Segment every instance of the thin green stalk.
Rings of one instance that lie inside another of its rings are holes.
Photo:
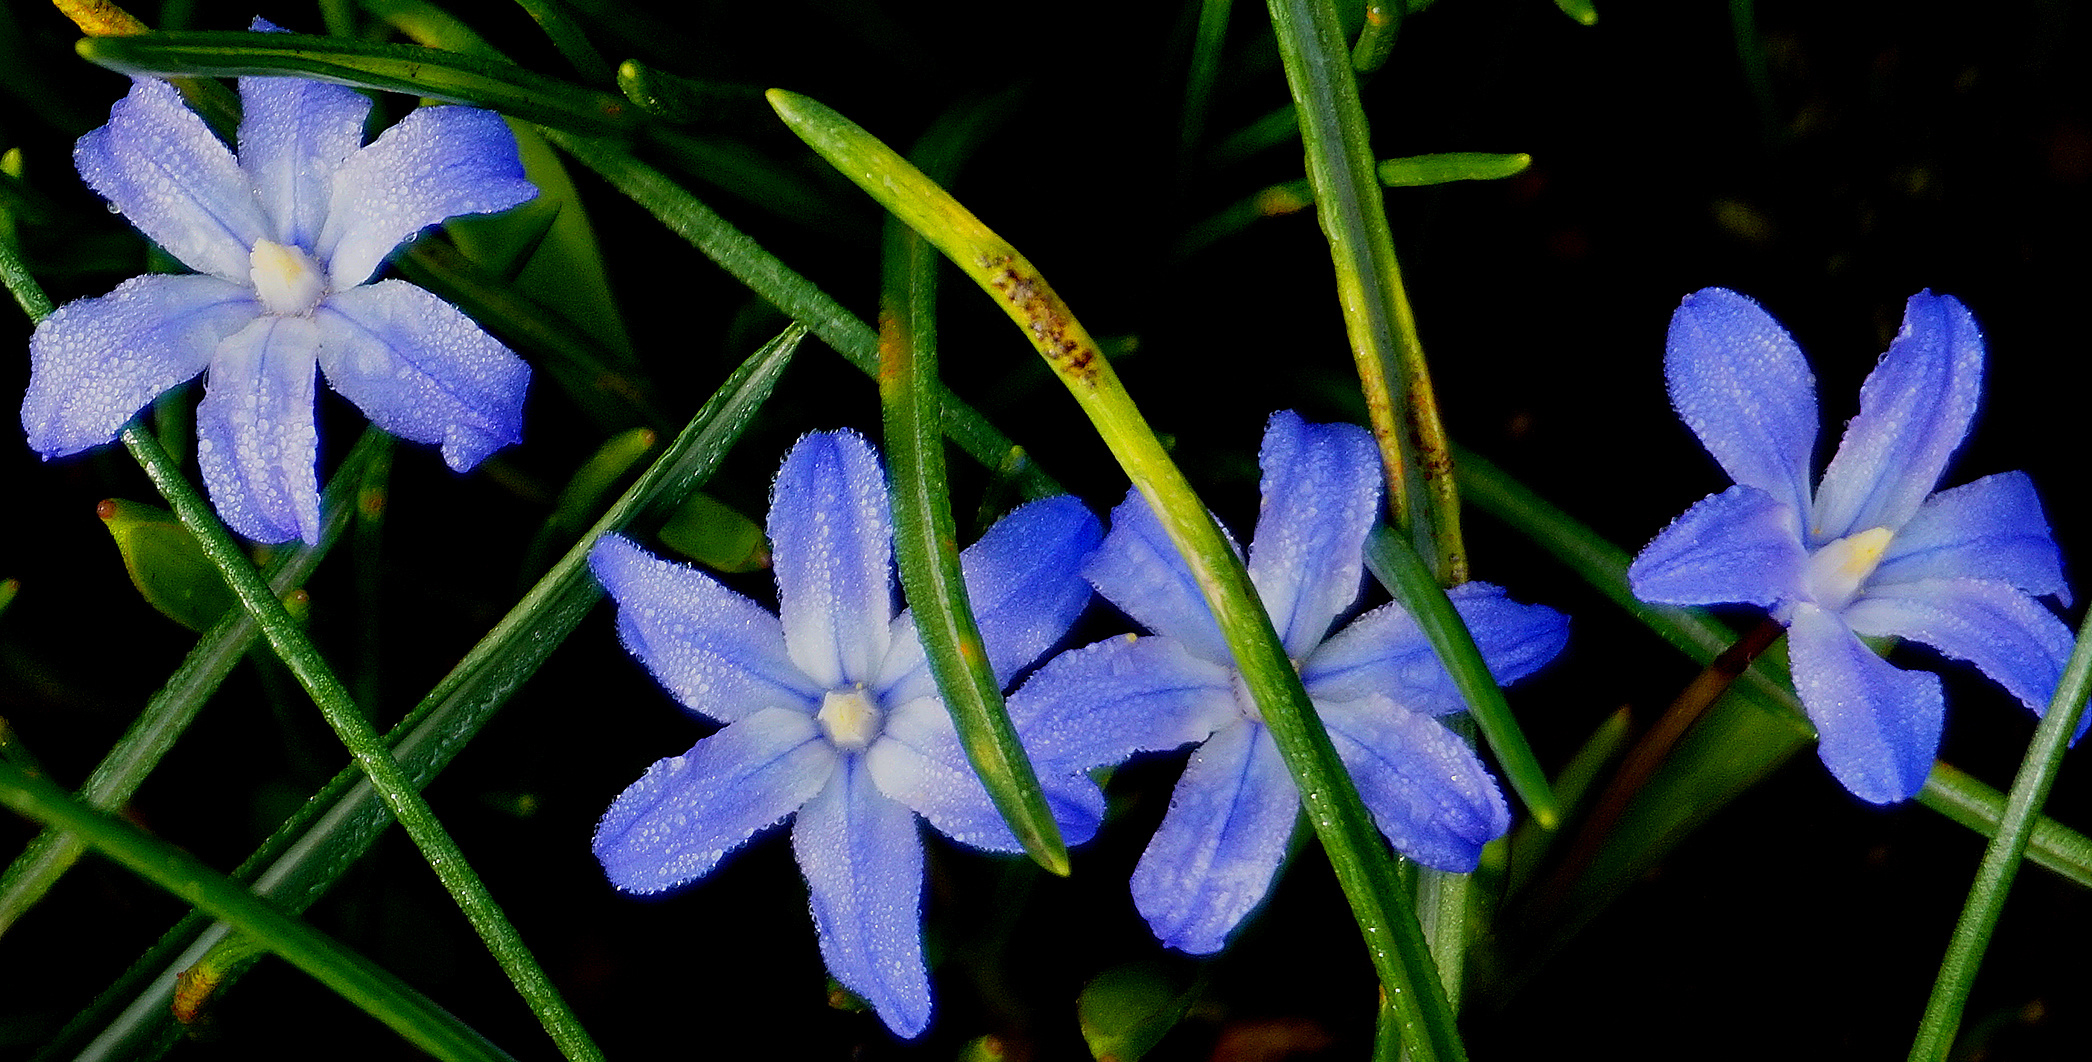
[[[1449,444],[1435,404],[1424,354],[1396,259],[1351,60],[1332,0],[1267,0],[1297,114],[1319,218],[1332,254],[1338,293],[1371,425],[1381,450],[1394,523],[1411,534],[1418,552],[1431,559],[1434,575],[1443,586],[1465,582],[1467,563],[1459,523],[1459,501]]]
[[[69,797],[53,783],[0,759],[0,802],[65,834],[83,839],[88,845],[186,903],[232,924],[436,1057],[464,1062],[497,1062],[510,1056],[386,971],[263,900],[176,847]]]
[[[1401,1015],[1405,1041],[1420,1059],[1464,1059],[1453,1016],[1385,842],[1370,818],[1279,641],[1241,562],[1119,381],[1107,359],[1033,264],[912,165],[849,120],[812,99],[773,88],[768,97],[786,123],[824,158],[933,244],[999,303],[1055,371],[1154,512],[1199,584],[1248,688],[1300,790],[1305,808],[1340,880],[1386,991]]]
[[[1469,714],[1496,756],[1505,777],[1541,827],[1551,830],[1559,819],[1558,808],[1543,771],[1525,739],[1493,675],[1460,616],[1419,555],[1404,538],[1383,525],[1376,525],[1367,542],[1365,554],[1368,567],[1415,619],[1469,707]]]
[[[2034,825],[2074,735],[2092,685],[2092,615],[2080,627],[2075,649],[2041,720],[2007,798],[2003,820],[1987,848],[1934,985],[1909,1057],[1914,1062],[1944,1062],[1952,1046],[1973,981],[2032,835]]]
[[[1179,131],[1179,174],[1187,172],[1190,158],[1203,137],[1213,90],[1224,49],[1233,0],[1200,0],[1191,56],[1186,68],[1184,99]]]
[[[806,332],[796,324],[747,359],[691,419],[675,441],[385,739],[416,786],[431,781],[580,622],[603,594],[587,566],[587,554],[600,535],[632,525],[657,523],[710,476],[770,394]],[[233,873],[282,908],[297,913],[317,901],[370,847],[391,819],[370,783],[352,764],[309,800]],[[114,987],[68,1025],[58,1040],[69,1044],[79,1029],[104,1029],[87,1058],[103,1058],[167,1023],[170,976],[195,962],[227,936],[224,926],[201,927],[192,917],[170,931],[138,965],[150,980]]]
[[[936,422],[937,355],[934,313],[937,259],[933,250],[913,231],[895,221],[889,224],[881,318],[882,365],[879,377],[893,507],[894,543],[900,574],[930,665],[969,760],[997,808],[1032,858],[1051,873],[1065,877],[1070,870],[1066,847],[1006,707],[973,614],[961,565],[949,496],[942,435]]]
[[[132,796],[259,635],[259,628],[246,611],[231,612],[205,634],[92,773],[78,793],[78,799],[96,810],[114,810]],[[371,428],[344,460],[322,499],[322,535],[315,545],[281,551],[264,573],[273,594],[282,594],[306,580],[342,533],[352,507],[345,504],[368,463],[391,447],[391,436]],[[85,850],[84,840],[48,829],[33,840],[0,878],[0,934],[37,902]]]
[[[133,424],[122,432],[123,441],[258,623],[278,656],[289,666],[407,832],[565,1056],[571,1059],[601,1059],[601,1055],[420,794],[295,621],[286,612],[200,495],[189,485],[149,432]]]

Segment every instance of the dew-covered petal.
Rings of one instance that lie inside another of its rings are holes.
[[[171,84],[156,78],[136,78],[129,93],[112,107],[110,122],[86,134],[76,143],[74,159],[82,178],[151,239],[190,268],[236,283],[245,283],[250,271],[249,252],[257,240],[270,236],[270,229],[248,178],[229,149],[214,136],[202,119],[187,107]]]
[[[367,96],[344,86],[302,78],[253,76],[239,78],[242,113],[238,134],[239,164],[247,175],[271,224],[273,241],[311,251],[326,219],[335,171],[362,146],[364,124],[372,103]]]
[[[1437,717],[1469,708],[1416,621],[1399,603],[1390,603],[1365,614],[1333,636],[1303,662],[1300,675],[1314,701],[1353,701],[1371,695],[1384,695],[1409,710]],[[1527,676],[1553,659],[1567,643],[1568,617],[1545,606],[1521,604],[1510,599],[1501,587],[1472,581],[1447,591],[1496,682],[1505,686]]]
[[[2070,629],[2055,615],[2033,599],[2003,583],[1969,579],[1937,579],[1873,589],[1845,610],[1845,619],[1861,635],[1895,635],[1930,646],[1948,657],[1970,662],[2037,714],[2045,712],[2076,641]],[[2092,718],[2080,718],[2077,732],[2081,737]]]
[[[1070,773],[1120,762],[1136,752],[1168,750],[1201,740],[1242,715],[1236,700],[1233,670],[1192,655],[1173,638],[1126,635],[1065,652],[1048,661],[1007,700],[1012,722],[1041,773]]]
[[[1193,653],[1216,663],[1232,664],[1232,656],[1191,572],[1145,499],[1132,489],[1113,512],[1111,530],[1083,568],[1083,574],[1108,601],[1153,632],[1179,640]]]
[[[2057,595],[2070,604],[2060,554],[2031,479],[2021,471],[1995,474],[1931,496],[1893,539],[1868,583],[1871,588],[1926,579],[1965,578],[2001,581],[2033,595]]]
[[[1217,732],[1193,754],[1175,790],[1169,810],[1136,867],[1130,883],[1135,904],[1160,942],[1190,955],[1220,951],[1229,933],[1265,898],[1285,851],[1299,808],[1299,795],[1265,726],[1246,718]]]
[[[1978,404],[1984,361],[1983,335],[1965,307],[1955,299],[1924,292],[1908,300],[1902,328],[1862,386],[1859,414],[1847,424],[1845,434],[1819,485],[1810,530],[1812,546],[1876,527],[1900,529],[1937,485],[1949,458],[1965,437]]]
[[[1920,791],[1933,764],[1943,727],[1943,700],[1939,678],[1926,672],[1898,670],[1862,643],[1842,617],[1810,602],[1798,604],[1789,626],[1789,648],[1793,675],[1804,709],[1819,732],[1819,756],[1833,775],[1853,794],[1871,803],[1886,804],[1909,799]]]
[[[622,642],[680,703],[708,719],[731,723],[770,707],[791,708],[811,717],[824,690],[801,673],[787,655],[778,619],[760,606],[694,568],[656,558],[620,535],[605,535],[590,552],[590,567],[618,606],[617,625]]]
[[[520,441],[523,403],[530,375],[530,367],[455,307],[405,281],[388,280],[331,294],[313,312],[320,334],[319,361],[330,385],[362,409],[372,422],[397,436],[440,446],[447,464],[456,471],[466,471],[497,449]]]
[[[1091,598],[1091,586],[1080,576],[1080,565],[1101,539],[1102,527],[1077,498],[1059,495],[1022,506],[1000,520],[960,556],[969,600],[994,674],[1002,685],[1060,639]],[[910,612],[896,618],[887,656],[875,685],[888,700],[898,703],[937,694]]]
[[[1632,592],[1643,601],[1690,605],[1726,603],[1749,603],[1768,607],[1801,591],[1807,559],[1801,544],[1798,512],[1755,487],[1740,485],[1702,500],[1675,520],[1640,552],[1627,570]]]
[[[20,418],[30,447],[49,459],[110,441],[137,412],[164,391],[202,372],[219,343],[255,320],[260,311],[251,289],[207,275],[150,275],[128,279],[106,296],[73,301],[60,307],[38,325],[30,340],[31,374]]]
[[[768,526],[787,648],[800,669],[826,689],[874,681],[887,654],[893,610],[891,551],[892,537],[886,481],[872,445],[851,431],[808,434],[788,454],[773,486]]]
[[[1410,711],[1383,695],[1352,701],[1315,703],[1333,743],[1379,828],[1398,852],[1423,865],[1461,874],[1475,870],[1482,847],[1508,830],[1509,810],[1494,780],[1472,750],[1444,726],[1428,715]]]
[[[1338,615],[1357,600],[1362,586],[1363,544],[1379,511],[1382,479],[1379,456],[1370,432],[1351,424],[1308,424],[1292,411],[1280,411],[1270,419],[1260,452],[1261,508],[1246,568],[1289,656],[1299,659],[1321,641]]]
[[[1665,366],[1670,397],[1678,413],[1735,483],[1757,488],[1799,513],[1809,512],[1809,481],[1818,417],[1813,375],[1792,336],[1753,300],[1727,289],[1707,288],[1686,297],[1673,315],[1667,339]]]
[[[617,797],[598,825],[592,847],[612,884],[626,891],[645,894],[676,888],[709,873],[721,859],[759,831],[779,822],[817,794],[837,772],[838,754],[820,735],[815,720],[801,712],[766,708],[701,739],[684,755],[659,760]]]
[[[1019,852],[1023,847],[1001,816],[966,756],[948,712],[941,701],[928,696],[901,705],[890,712],[880,738],[866,751],[866,762],[880,793],[913,809],[951,839],[983,850]],[[1082,844],[1093,836],[1104,812],[1101,792],[1086,777],[1048,773],[1035,764],[1042,790],[1066,845]]]
[[[920,1035],[928,1026],[931,1008],[929,983],[921,945],[922,850],[913,811],[880,795],[860,757],[844,757],[826,787],[801,810],[793,830],[794,852],[808,884],[820,951],[831,974],[845,987],[870,1003],[890,1030],[906,1039]]]
[[[309,318],[262,316],[221,343],[212,358],[196,416],[197,460],[216,511],[232,530],[255,541],[271,543],[295,539],[316,543],[320,531],[314,393],[316,330]]]
[[[339,289],[364,282],[398,245],[424,228],[454,216],[506,210],[536,196],[536,188],[526,180],[513,134],[498,113],[465,106],[427,106],[417,109],[353,155],[336,172],[324,226],[315,249]]]

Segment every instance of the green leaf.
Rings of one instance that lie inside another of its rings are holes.
[[[163,76],[292,75],[356,87],[373,88],[486,107],[536,123],[591,135],[614,134],[633,130],[643,118],[624,98],[546,77],[506,62],[413,45],[373,43],[328,36],[216,31],[184,31],[84,38],[75,46],[82,58],[125,74]]]
[[[1341,763],[1237,556],[1116,377],[1112,367],[1067,306],[1030,262],[906,160],[837,112],[807,97],[772,88],[768,97],[788,126],[836,168],[923,236],[997,301],[1059,377],[1153,510],[1205,596],[1242,676],[1301,793],[1305,809],[1338,875],[1387,994],[1403,1014],[1410,1048],[1421,1059],[1449,1060],[1465,1057],[1445,995],[1388,850]]]
[[[1082,988],[1076,1003],[1078,1024],[1093,1059],[1099,1062],[1136,1062],[1157,1044],[1183,1017],[1195,997],[1191,987],[1160,963],[1146,962],[1115,967],[1097,975]]]
[[[132,582],[149,604],[172,620],[193,631],[205,631],[239,603],[204,553],[193,535],[166,509],[121,499],[107,499],[95,510],[114,540]]]
[[[763,529],[750,517],[702,492],[693,494],[677,507],[656,536],[659,541],[687,557],[714,570],[729,573],[747,572],[769,566],[771,559]]]
[[[1450,152],[1389,159],[1377,163],[1376,172],[1381,183],[1388,187],[1413,187],[1465,181],[1500,179],[1522,173],[1531,166],[1531,156],[1523,153],[1505,154],[1470,152]]]

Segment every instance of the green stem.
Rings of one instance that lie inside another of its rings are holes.
[[[287,914],[170,844],[72,799],[51,782],[0,759],[0,803],[76,838],[190,905],[234,925],[431,1054],[447,1059],[495,1062],[509,1056],[386,971]]]
[[[2092,686],[2092,615],[2081,625],[2075,649],[2039,725],[2007,798],[2004,816],[1987,849],[1934,985],[1909,1057],[1914,1062],[1944,1062],[1952,1046],[1975,975],[2028,845],[2042,805],[2052,787],[2062,759],[2078,729],[2077,724]]]
[[[599,1053],[416,788],[295,621],[287,613],[199,494],[187,483],[151,434],[134,424],[123,430],[122,440],[257,621],[276,654],[288,665],[411,838],[565,1056],[571,1059],[601,1059]]]

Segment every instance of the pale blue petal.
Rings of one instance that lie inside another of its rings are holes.
[[[808,884],[821,954],[836,981],[871,1004],[890,1030],[905,1038],[915,1038],[928,1027],[931,1012],[930,989],[921,943],[922,848],[913,812],[879,794],[860,758],[846,756],[825,789],[801,810],[793,831],[794,852]]]
[[[498,448],[520,441],[523,403],[530,375],[529,366],[452,305],[405,281],[389,280],[333,293],[312,314],[320,333],[319,362],[330,386],[356,404],[377,426],[406,439],[441,446],[447,465],[465,472]]]
[[[1805,711],[1819,732],[1819,756],[1836,779],[1858,798],[1882,805],[1909,799],[1918,793],[1933,765],[1943,727],[1943,700],[1939,678],[1928,673],[1900,670],[1882,659],[1858,639],[1842,617],[1807,601],[1797,605],[1788,633],[1793,678]]]
[[[1926,292],[1909,299],[1901,331],[1862,386],[1859,415],[1848,423],[1843,440],[1819,484],[1810,532],[1812,546],[1878,527],[1900,530],[1938,483],[1947,461],[1966,435],[1978,403],[1985,351],[1981,334],[1968,310],[1955,299]]]
[[[1398,603],[1390,603],[1358,618],[1314,651],[1301,666],[1301,677],[1315,703],[1351,700],[1382,694],[1409,710],[1437,717],[1469,708],[1413,617]],[[1520,680],[1551,661],[1567,643],[1568,617],[1545,606],[1520,604],[1510,599],[1502,588],[1472,581],[1447,591],[1496,682],[1504,686]]]
[[[916,811],[951,839],[984,850],[1015,853],[1023,850],[968,761],[944,703],[927,696],[892,708],[880,737],[866,751],[865,761],[880,792]],[[1079,776],[1058,775],[1040,770],[1039,781],[1066,845],[1082,844],[1093,836],[1104,812],[1102,796],[1093,783]]]
[[[316,543],[320,532],[314,380],[317,332],[310,318],[263,316],[221,343],[212,359],[196,415],[197,459],[216,511],[233,531],[259,542],[272,543],[295,539]]]
[[[1800,593],[1807,560],[1801,544],[1798,512],[1755,487],[1737,486],[1702,500],[1674,521],[1640,552],[1628,569],[1628,580],[1635,595],[1644,601],[1686,605],[1748,603],[1767,607]]]
[[[1726,289],[1708,288],[1686,297],[1672,319],[1667,340],[1665,367],[1670,397],[1679,414],[1736,484],[1758,488],[1797,513],[1809,512],[1809,483],[1818,418],[1813,375],[1791,336],[1753,300]]]
[[[247,284],[251,269],[250,253],[255,242],[271,232],[251,184],[233,156],[166,81],[138,77],[127,95],[112,107],[110,123],[86,134],[76,144],[74,158],[83,179],[156,243],[190,268],[238,283]]]
[[[506,210],[536,196],[536,188],[525,178],[514,136],[498,113],[463,106],[426,106],[415,110],[351,157],[337,170],[324,226],[315,249],[339,289],[365,281],[398,245],[424,228],[454,216]]]
[[[1136,867],[1130,883],[1135,904],[1161,943],[1189,954],[1207,954],[1223,949],[1228,934],[1264,899],[1283,856],[1298,813],[1299,795],[1265,726],[1245,719],[1214,734],[1192,757],[1175,790],[1168,812]]]
[[[691,567],[658,559],[619,535],[605,535],[590,552],[590,567],[618,606],[617,625],[622,642],[680,703],[707,719],[730,723],[771,707],[788,708],[812,717],[825,690],[801,673],[786,654],[780,621],[760,606]]]
[[[1232,657],[1194,578],[1144,498],[1134,489],[1112,513],[1112,528],[1082,571],[1101,595],[1149,630],[1181,641],[1192,653],[1216,663],[1232,664]]]
[[[1939,579],[1872,588],[1843,613],[1851,628],[1861,635],[1894,635],[1925,644],[1952,658],[1972,663],[2037,714],[2045,712],[2076,641],[2070,629],[2047,608],[2004,583],[1968,579]],[[2081,736],[2092,716],[2080,720],[2077,733]]]
[[[362,145],[364,124],[372,103],[368,97],[347,87],[299,77],[240,77],[242,112],[238,135],[240,166],[247,174],[271,223],[272,240],[312,252],[325,220],[335,172]]]
[[[2015,471],[1992,475],[1932,496],[1893,539],[1867,585],[1871,588],[1935,578],[1969,578],[2001,581],[2033,595],[2058,595],[2067,607],[2069,599],[2060,553],[2031,480],[2025,473]]]
[[[795,711],[771,709],[755,713],[701,740],[685,754],[655,762],[640,779],[618,796],[597,826],[592,848],[613,885],[630,892],[645,894],[672,889],[703,876],[757,832],[778,823],[818,793],[838,771],[839,757],[809,716]]]
[[[20,418],[30,447],[49,459],[111,441],[126,422],[162,392],[202,372],[220,342],[253,322],[261,311],[251,289],[206,275],[132,277],[104,297],[78,300],[60,307],[38,325],[30,340],[31,374]]]
[[[1249,552],[1248,572],[1289,656],[1298,660],[1325,637],[1337,616],[1357,600],[1362,587],[1364,541],[1380,511],[1382,477],[1380,459],[1371,434],[1350,424],[1308,424],[1291,411],[1282,411],[1269,419],[1260,454],[1262,474],[1260,515]]]
[[[807,434],[787,455],[773,486],[768,526],[787,649],[802,671],[826,689],[872,683],[888,652],[889,626],[894,618],[891,561],[892,538],[886,480],[871,445],[851,431]]]
[[[1203,739],[1241,716],[1233,670],[1193,656],[1172,638],[1125,635],[1059,654],[1040,668],[1007,702],[1012,721],[1040,772],[1075,772],[1118,763],[1136,752],[1168,750]]]
[[[1440,870],[1465,873],[1475,870],[1482,847],[1508,830],[1509,810],[1492,776],[1468,746],[1434,718],[1411,710],[1382,695],[1359,700],[1315,703],[1335,747],[1378,826],[1396,850],[1420,864]]]
[[[1094,516],[1073,496],[1057,496],[1021,506],[999,521],[960,557],[969,599],[993,672],[1002,685],[1061,639],[1092,596],[1090,586],[1079,574],[1081,563],[1097,546],[1103,530]],[[910,613],[897,618],[876,687],[890,702],[899,703],[938,693]]]

